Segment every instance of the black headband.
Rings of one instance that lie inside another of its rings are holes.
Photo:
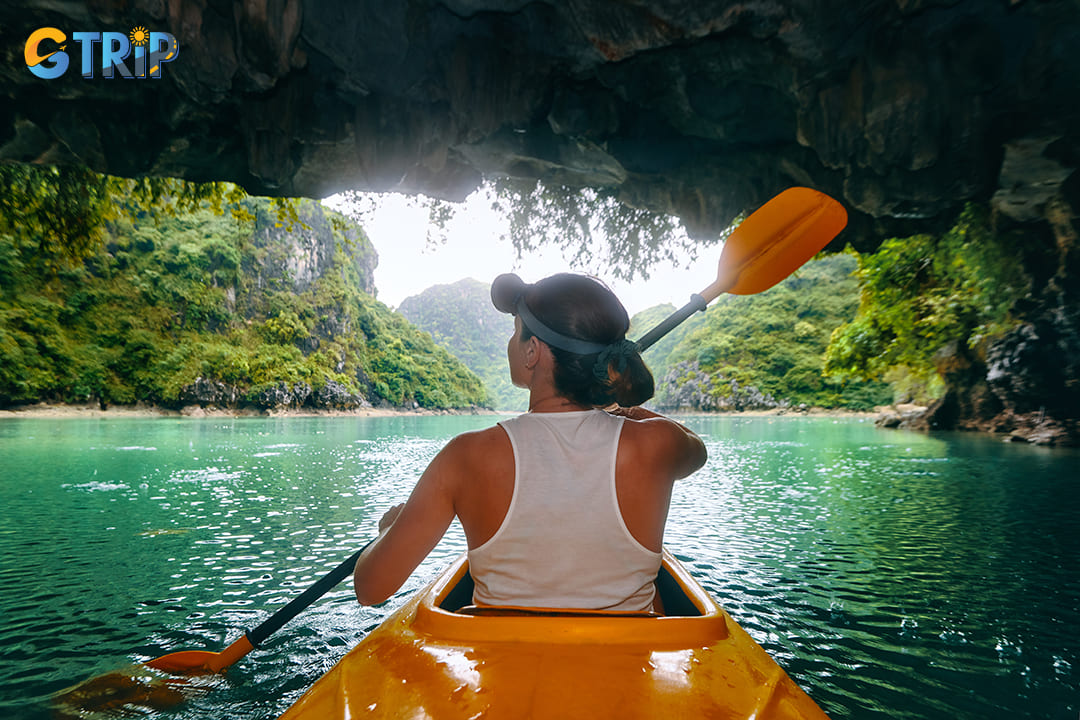
[[[548,327],[535,317],[529,309],[523,295],[519,295],[515,303],[515,314],[530,332],[549,345],[570,352],[581,355],[597,354],[607,348],[609,344],[592,342],[570,337],[557,332]]]
[[[620,372],[624,370],[628,358],[640,351],[637,343],[626,339],[618,340],[612,343],[600,343],[567,336],[552,329],[542,322],[531,312],[524,297],[527,286],[516,274],[508,273],[498,276],[493,282],[491,288],[491,296],[493,304],[498,310],[516,315],[521,321],[523,326],[539,339],[550,346],[576,354],[583,355],[599,354],[594,372],[600,381],[606,381],[608,364],[614,362]]]

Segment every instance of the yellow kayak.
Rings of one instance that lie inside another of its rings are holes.
[[[381,624],[307,691],[280,720],[324,720],[334,718],[431,718],[435,720],[497,719],[638,718],[808,719],[828,720],[822,710],[706,592],[673,556],[665,551],[658,586],[665,610],[664,615],[619,615],[599,612],[549,611],[471,607],[473,585],[464,556]]]

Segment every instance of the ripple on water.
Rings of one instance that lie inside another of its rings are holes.
[[[78,484],[64,484],[60,486],[65,489],[69,488],[89,491],[94,492],[104,492],[130,489],[129,485],[122,483],[115,483],[95,481]]]
[[[666,542],[697,578],[836,720],[872,717],[940,719],[1077,717],[1080,569],[1075,550],[1080,531],[1074,464],[1018,448],[878,431],[866,425],[694,418],[688,421],[709,437],[710,461],[701,472],[675,486]],[[0,569],[0,646],[9,662],[0,666],[0,718],[30,707],[45,710],[49,695],[98,674],[179,649],[219,650],[300,593],[370,538],[381,512],[406,497],[419,472],[465,420],[432,418],[378,422],[356,419],[153,424],[133,434],[131,425],[94,424],[93,451],[40,452],[18,465],[18,453],[6,445],[5,472],[17,480],[0,486]],[[386,606],[360,609],[345,582],[235,666],[211,692],[194,694],[172,709],[142,713],[149,720],[219,717],[253,720],[276,717],[344,653],[465,547],[456,523],[449,536]],[[103,452],[120,447],[157,447],[157,451]],[[43,529],[41,517],[60,519]]]

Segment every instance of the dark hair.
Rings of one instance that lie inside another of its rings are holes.
[[[607,345],[624,340],[629,324],[628,314],[614,293],[601,282],[588,276],[560,272],[525,288],[524,299],[533,315],[552,330],[574,338]],[[621,372],[615,359],[608,363],[606,380],[602,380],[594,371],[599,353],[581,355],[548,345],[555,360],[554,386],[561,395],[579,404],[592,407],[603,407],[615,402],[624,407],[638,406],[654,395],[654,378],[638,352],[630,353]],[[523,323],[521,339],[526,340],[533,335]]]

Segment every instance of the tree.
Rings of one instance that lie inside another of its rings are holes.
[[[617,197],[614,189],[575,188],[549,185],[533,180],[498,178],[487,182],[479,191],[485,195],[494,210],[508,219],[509,228],[503,239],[510,242],[520,257],[541,247],[558,247],[570,266],[596,274],[611,275],[627,280],[649,277],[650,268],[661,262],[684,264],[693,262],[703,245],[687,236],[678,218],[630,206]],[[428,243],[445,242],[445,228],[459,209],[455,203],[417,195],[411,202],[428,211]],[[379,194],[348,191],[343,193],[347,215],[360,222],[378,203]]]
[[[219,215],[227,210],[239,220],[251,220],[245,201],[248,195],[238,186],[223,182],[191,183],[176,179],[151,177],[130,179],[101,175],[83,167],[65,166],[57,167],[7,163],[0,163],[0,233],[16,240],[15,246],[29,251],[35,261],[55,272],[60,265],[74,266],[100,249],[106,223],[119,217],[122,212],[155,212],[173,215],[191,213],[206,206]],[[297,199],[275,198],[268,201],[277,213],[280,222],[298,222]]]
[[[103,225],[113,209],[110,203],[110,179],[81,168],[65,167],[40,167],[16,164],[0,164],[0,234],[11,237],[13,247],[24,262],[33,261],[55,272],[59,265],[72,265],[92,253],[100,243]],[[16,258],[8,257],[8,264]],[[0,274],[6,271],[0,266]]]
[[[697,315],[647,352],[645,357],[658,382],[655,403],[661,408],[718,409],[759,409],[782,406],[842,407],[865,410],[889,401],[889,390],[884,384],[823,377],[824,353],[832,329],[853,318],[858,301],[858,289],[851,274],[857,265],[853,257],[834,255],[811,261],[792,276],[767,291],[753,295],[722,297],[704,313]],[[638,313],[631,326],[644,330],[657,322],[671,306]]]
[[[478,405],[487,402],[481,382],[422,333],[368,294],[375,253],[361,230],[340,216],[307,199],[291,203],[305,233],[298,239],[267,199],[250,198],[231,186],[187,186],[176,181],[126,181],[68,170],[3,165],[0,180],[9,191],[0,207],[0,406],[40,401],[127,403],[140,401],[173,406],[195,401],[275,407],[318,403],[327,407],[355,406],[364,401],[437,407]],[[288,275],[289,258],[303,251],[313,275],[298,285]],[[79,236],[71,243],[65,232]]]
[[[922,235],[886,240],[875,253],[857,255],[861,298],[856,318],[833,331],[826,356],[826,373],[840,377],[877,378],[898,370],[926,388],[940,387],[933,358],[938,349],[955,340],[977,354],[989,339],[1001,336],[1016,323],[1011,313],[1017,300],[1029,292],[1031,280],[1023,271],[1018,241],[994,232],[987,210],[970,204],[960,215],[955,225],[942,236]]]

